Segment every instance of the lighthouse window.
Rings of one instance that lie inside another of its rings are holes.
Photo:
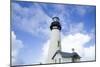
[[[57,29],[57,26],[53,26],[53,29]]]
[[[58,48],[60,45],[60,41],[58,41]]]

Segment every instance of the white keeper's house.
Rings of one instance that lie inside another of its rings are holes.
[[[53,21],[50,26],[51,34],[50,43],[49,47],[48,54],[46,61],[46,63],[60,63],[73,62],[79,62],[81,57],[79,56],[77,52],[74,51],[74,48],[72,48],[72,52],[71,53],[67,52],[62,52],[61,49],[61,34],[60,36],[61,29],[61,25],[59,21],[61,20],[57,17],[53,17],[53,19],[52,17]],[[74,44],[74,43],[73,42],[73,44]],[[73,45],[73,47],[74,47],[74,46]]]

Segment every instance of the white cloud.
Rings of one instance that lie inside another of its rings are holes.
[[[77,13],[81,16],[84,16],[85,15],[87,11],[87,7],[85,6],[86,7],[82,6],[76,6],[75,9]]]
[[[81,50],[82,48],[83,47],[85,43],[89,42],[91,38],[87,35],[79,33],[75,33],[77,34],[69,35],[68,35],[63,38],[62,39],[61,43],[62,41],[62,51],[71,51],[72,48],[75,48],[76,50],[80,48]]]
[[[72,35],[73,34],[71,34],[64,36],[63,34],[63,38],[61,40],[62,51],[67,52],[72,52],[72,48],[75,48],[75,51],[82,57],[81,60],[82,61],[86,61],[95,60],[95,45],[87,47],[85,47],[83,46],[91,40],[91,37],[87,34],[80,33],[76,33]],[[47,59],[46,58],[48,52],[49,44],[50,41],[49,40],[44,44],[43,49],[43,59]]]
[[[81,21],[81,22],[74,23],[74,21],[71,21],[69,18],[69,22],[66,23],[62,25],[62,31],[63,29],[62,33],[65,35],[71,34],[82,33],[87,33],[84,29],[85,25],[84,27],[84,22]],[[65,21],[64,20],[64,22],[65,22]],[[73,22],[73,23],[72,24],[72,22]]]
[[[17,61],[18,55],[21,48],[23,48],[24,45],[23,45],[22,41],[17,39],[15,34],[13,30],[11,34],[12,36],[12,63],[13,65],[17,63],[17,62],[21,62],[19,61]]]
[[[40,4],[34,3],[33,4],[33,5],[29,7],[23,7],[17,3],[13,3],[13,6],[12,13],[14,13],[13,16],[15,17],[13,17],[15,24],[13,25],[17,26],[17,28],[29,33],[31,33],[31,34],[36,36],[36,35],[40,34],[40,33],[48,36],[50,32],[49,31],[48,25],[49,27],[51,22],[51,17],[56,16],[57,16],[61,19],[62,27],[62,28],[66,30],[68,29],[68,31],[70,27],[70,32],[72,33],[75,32],[82,31],[84,23],[83,25],[81,21],[80,24],[71,24],[68,22],[74,22],[70,20],[72,19],[70,19],[71,14],[70,16],[72,9],[71,11],[67,5],[65,8],[65,5],[54,5],[53,3],[53,6],[50,6],[54,9],[51,11],[46,12],[43,8],[42,8],[43,7],[47,10],[48,10],[48,8],[46,4],[42,5],[43,6],[42,7],[39,5]],[[79,15],[79,13],[83,15],[84,14],[86,13],[86,9],[83,7],[78,6],[76,7],[75,6],[74,12],[76,8],[77,14],[78,13]],[[66,26],[69,27],[69,28],[66,29]],[[81,28],[79,27],[80,25],[81,27]],[[66,22],[68,23],[65,23]]]
[[[24,31],[29,33],[33,35],[37,35],[41,33],[41,34],[48,35],[49,33],[49,28],[48,27],[50,23],[51,19],[43,10],[39,4],[33,3],[33,5],[29,7],[23,7],[17,3],[13,3],[13,7],[12,11],[14,12],[11,12],[15,14],[13,14],[14,18],[13,16],[13,22],[15,23],[13,23],[16,28],[17,25],[17,28]]]
[[[42,50],[43,54],[42,52],[41,62],[44,63],[45,63],[48,53],[49,46],[50,40],[49,40],[43,44]]]
[[[87,47],[84,47],[86,43],[90,42],[90,41],[92,37],[87,34],[79,33],[75,33],[77,34],[69,35],[68,35],[63,38],[62,39],[62,51],[67,52],[72,52],[71,49],[74,48],[75,48],[75,51],[82,57],[81,60],[82,61],[86,61],[95,60],[95,45]],[[88,43],[88,45],[89,45],[89,44]]]
[[[84,49],[83,52],[84,50],[83,54],[83,58],[81,58],[81,61],[86,61],[95,60],[95,43],[94,45],[89,47],[90,48],[84,48]]]
[[[83,32],[84,26],[83,22],[78,22],[80,23],[72,24],[68,25],[70,26],[69,31],[69,33],[73,33],[71,34],[75,33],[74,34],[78,32]]]

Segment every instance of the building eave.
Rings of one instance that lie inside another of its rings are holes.
[[[76,52],[74,53],[63,52],[59,50],[53,55],[52,59],[54,59],[55,56],[59,53],[62,57],[63,58],[74,58],[72,57],[80,59],[81,58]]]

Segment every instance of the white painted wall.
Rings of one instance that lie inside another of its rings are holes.
[[[57,54],[56,55],[53,60],[53,64],[54,63],[60,63],[59,60],[60,57],[61,59],[61,63],[67,62],[72,62],[72,58],[62,58],[62,57],[59,53]],[[79,59],[75,59],[75,62],[79,62],[81,60]],[[56,62],[55,61],[56,59]]]
[[[72,58],[62,58],[62,62],[72,62]]]
[[[75,62],[80,62],[80,59],[75,59]]]
[[[55,55],[57,56],[54,57],[54,64],[56,59],[56,63],[59,63],[59,58],[61,58],[61,62],[62,62],[62,58],[60,54],[59,53]]]
[[[51,34],[51,38],[49,47],[48,54],[47,63],[52,63],[54,61],[51,59],[55,53],[59,48],[58,47],[58,41],[62,41],[59,39],[61,38],[60,35],[60,31],[57,29],[52,29]]]

